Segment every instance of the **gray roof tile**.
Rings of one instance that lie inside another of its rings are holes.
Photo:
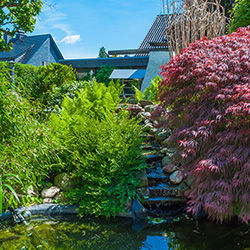
[[[4,51],[5,52],[0,52],[0,60],[14,60],[18,58],[19,58],[18,62],[26,64],[30,59],[38,50],[47,39],[51,39],[50,40],[51,45],[55,52],[59,60],[60,60],[64,59],[61,53],[50,34],[43,34],[45,35],[27,36],[23,36],[18,39],[14,38],[10,41],[13,42],[13,49],[8,52]]]

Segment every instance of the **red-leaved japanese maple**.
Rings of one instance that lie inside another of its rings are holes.
[[[189,211],[196,214],[202,206],[209,217],[221,222],[237,215],[244,221],[249,221],[250,217],[250,25],[246,28],[239,28],[236,32],[209,40],[205,37],[191,44],[175,57],[166,65],[162,66],[162,74],[164,78],[159,87],[159,96],[161,103],[161,107],[170,109],[166,122],[167,125],[173,128],[173,132],[169,142],[177,148],[175,156],[175,161],[182,164],[183,169],[192,177],[190,182],[191,188],[186,194],[189,199]]]

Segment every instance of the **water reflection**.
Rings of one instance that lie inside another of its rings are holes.
[[[207,250],[211,249],[230,250],[238,249],[246,250],[250,250],[250,228],[246,225],[235,222],[221,225],[208,222],[204,220],[199,222],[199,228],[196,227],[196,222],[185,216],[179,219],[173,218],[169,219],[159,224],[147,223],[147,226],[143,225],[143,229],[139,230],[132,229],[132,220],[118,219],[109,220],[109,221],[93,218],[84,218],[73,223],[69,221],[60,222],[52,221],[39,222],[35,221],[31,222],[33,227],[43,241],[42,245],[36,241],[36,237],[34,237],[33,232],[27,231],[24,226],[18,225],[0,230],[0,243],[1,249],[17,249],[26,250],[35,249],[64,250],[76,249],[97,250],[162,250],[169,249],[173,250],[177,249],[186,250]]]

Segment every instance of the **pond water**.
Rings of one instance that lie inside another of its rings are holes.
[[[108,220],[86,217],[77,220],[55,221],[45,220],[47,221],[32,221],[28,227],[23,225],[8,226],[0,228],[0,249],[13,250],[13,249],[26,250],[32,249],[67,250],[77,250],[79,249],[90,250],[163,250],[168,249],[207,250],[211,249],[226,250],[240,249],[245,250],[250,250],[250,227],[246,225],[235,222],[228,224],[217,224],[209,222],[204,219],[199,221],[198,225],[193,219],[183,214],[183,216],[174,218],[151,220],[148,222],[136,223],[131,220],[125,219],[114,219]]]

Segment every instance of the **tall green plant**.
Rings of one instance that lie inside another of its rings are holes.
[[[89,82],[84,89],[79,91],[77,98],[72,99],[67,97],[63,102],[61,114],[51,114],[50,125],[52,126],[54,135],[64,150],[58,153],[63,160],[67,162],[67,170],[82,179],[82,185],[68,194],[72,202],[80,205],[81,212],[87,211],[97,215],[111,216],[123,210],[125,202],[135,197],[137,184],[136,173],[144,167],[140,146],[142,141],[140,128],[136,119],[129,119],[129,114],[126,110],[122,110],[117,114],[115,112],[120,101],[119,97],[122,88],[117,82],[117,88],[113,82],[107,87],[103,84],[94,83]]]
[[[76,75],[74,71],[71,67],[65,65],[54,63],[48,64],[50,65],[36,67],[32,65],[25,65],[17,63],[15,66],[15,81],[17,86],[22,88],[21,93],[25,97],[33,101],[37,101],[45,107],[51,99],[51,95],[56,87],[60,87],[72,81],[76,80]]]
[[[15,199],[19,204],[20,202],[19,198],[16,192],[13,188],[13,182],[16,183],[23,185],[23,184],[18,175],[16,175],[9,173],[4,173],[3,169],[1,167],[0,182],[0,215],[2,212],[4,207],[4,209],[7,209],[13,202],[15,205]],[[5,194],[8,194],[8,190],[11,193],[9,197]]]
[[[160,83],[162,80],[160,76],[157,76],[151,80],[151,83],[145,90],[143,94],[136,86],[133,86],[135,90],[135,96],[138,101],[143,100],[149,100],[153,102],[157,101],[158,97],[158,87]]]
[[[53,153],[54,144],[49,135],[50,132],[46,126],[38,121],[35,116],[35,107],[33,106],[19,94],[18,87],[13,87],[8,74],[9,68],[4,66],[0,78],[0,150],[1,154],[0,163],[0,178],[6,180],[5,176],[14,177],[6,183],[8,186],[1,184],[2,191],[0,192],[3,193],[3,187],[5,187],[4,193],[5,197],[12,197],[11,194],[15,194],[13,191],[19,190],[25,195],[26,190],[28,186],[32,185],[34,186],[39,185],[41,178],[47,174],[52,164],[57,163],[57,158]],[[16,180],[20,180],[24,186],[23,190],[20,189],[20,183]],[[8,199],[4,201],[8,204],[9,200]]]

